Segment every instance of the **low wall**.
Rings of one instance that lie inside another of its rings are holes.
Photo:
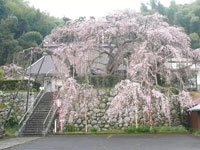
[[[88,129],[97,128],[95,129],[102,130],[123,129],[128,127],[131,125],[135,124],[134,119],[134,114],[129,114],[129,116],[123,115],[120,118],[118,117],[113,118],[109,123],[108,118],[105,117],[105,113],[109,107],[113,98],[117,93],[114,89],[97,89],[96,92],[99,101],[99,105],[95,108],[88,111]],[[164,115],[159,118],[157,115],[156,110],[154,112],[154,108],[152,108],[153,112],[152,113],[152,122],[153,126],[166,126],[170,124],[170,125],[175,126],[181,125],[185,125],[188,123],[187,120],[187,116],[183,115],[181,115],[181,111],[179,106],[177,102],[171,102],[171,117],[170,122],[169,124],[169,119],[167,119]],[[75,120],[73,124],[70,124],[66,123],[65,128],[66,131],[74,130],[79,131],[83,131],[85,127],[85,122],[84,118],[79,118]],[[138,120],[139,125],[148,125],[149,123],[148,119],[148,115],[147,113],[145,118],[144,116],[141,108],[141,111],[139,111],[139,115]]]
[[[0,91],[0,128],[2,128],[3,123],[4,123],[11,106],[13,102],[13,96],[14,98],[16,93],[13,92],[13,93],[4,92]],[[14,108],[11,113],[16,116],[17,120],[19,121],[24,114],[25,113],[27,97],[27,93],[25,92],[19,92],[17,97],[15,101],[14,102]],[[28,106],[30,106],[34,100],[34,96],[35,97],[37,93],[31,93],[30,98],[29,96],[29,101]]]

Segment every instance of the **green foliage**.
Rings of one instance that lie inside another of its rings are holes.
[[[196,130],[194,133],[195,136],[200,136],[200,130]]]
[[[149,126],[139,126],[137,129],[134,125],[129,128],[123,130],[125,131],[123,132],[128,133],[173,133],[171,132],[176,133],[183,133],[188,132],[186,128],[182,126],[176,126],[172,127],[168,126],[158,127],[154,127],[151,129],[150,130]]]
[[[0,90],[5,91],[9,91],[18,90],[16,89],[20,88],[20,90],[27,90],[28,80],[23,80],[21,83],[21,80],[5,80],[1,81],[0,79]],[[32,80],[31,82],[32,84],[34,89],[39,90],[39,87],[42,85],[39,83],[35,82],[35,84]]]
[[[37,92],[38,90],[34,88],[33,87],[32,92]]]
[[[89,132],[95,133],[99,130],[97,128],[93,128],[89,130],[91,131]]]
[[[150,133],[158,133],[159,132],[158,128],[154,127],[150,130]]]
[[[64,25],[64,21],[61,19],[49,16],[49,15],[39,10],[29,6],[27,2],[24,1],[26,0],[0,0],[0,65],[3,65],[7,63],[11,63],[16,53],[18,53],[24,49],[37,46],[41,44],[42,40],[46,35],[50,34],[51,30],[58,26]]]
[[[8,9],[5,3],[5,0],[0,0],[0,20],[5,18],[7,16],[8,10]]]
[[[18,44],[18,41],[14,39],[14,34],[11,32],[16,30],[16,23],[18,22],[14,22],[17,20],[15,20],[16,18],[12,16],[13,17],[9,16],[8,18],[4,20],[0,20],[0,52],[0,65],[2,65],[9,61],[10,60],[12,60],[12,55],[16,52],[20,50],[20,48]]]
[[[194,32],[195,33],[192,33],[189,35],[191,40],[192,48],[195,49],[200,47],[200,39],[198,34]]]
[[[164,132],[187,132],[187,129],[185,127],[181,126],[176,126],[172,127],[168,126],[163,126],[165,127],[162,127],[158,129],[160,133],[161,131],[161,133]]]
[[[18,122],[16,116],[13,114],[11,114],[7,121],[6,125],[7,127],[11,127],[12,128],[17,126],[18,124]]]
[[[43,38],[41,34],[39,32],[31,31],[32,32],[28,32],[22,35],[19,39],[20,45],[24,48],[35,47],[37,46],[42,42]]]
[[[125,79],[125,77],[116,75],[109,75],[107,76],[90,76],[89,79],[89,84],[93,85],[96,88],[108,88],[113,87],[119,82],[124,79]],[[86,78],[84,77],[76,77],[74,78],[78,81],[77,82],[81,84],[86,83]]]
[[[119,130],[115,129],[115,130],[97,131],[99,130],[95,128],[90,129],[90,132],[87,133],[91,134],[89,133],[98,134],[122,134],[127,133],[125,134],[142,133],[153,133],[151,134],[160,133],[188,133],[188,131],[185,127],[181,126],[172,126],[174,127],[166,126],[158,127],[154,127],[151,129],[150,130],[149,126],[145,125],[139,126],[137,129],[135,125],[130,126],[130,127],[123,130]],[[73,134],[86,134],[85,132],[79,131],[75,131],[73,126],[71,125],[66,125],[67,127],[65,131],[65,132]],[[199,136],[200,135],[200,131],[196,130],[195,130],[190,131],[194,133],[194,134]]]
[[[163,15],[167,17],[167,22],[172,25],[178,25],[184,28],[188,35],[190,36],[191,40],[191,46],[193,49],[200,48],[200,42],[199,38],[200,34],[200,4],[199,0],[197,0],[194,2],[190,4],[181,5],[177,5],[174,0],[172,0],[169,7],[164,7],[159,1],[155,0],[149,0],[149,4],[151,8],[152,9],[146,9],[147,7],[143,2],[141,5],[141,11],[144,15],[153,13],[158,12]]]
[[[65,132],[75,132],[76,131],[74,126],[71,124],[66,124],[65,127]]]
[[[15,137],[15,134],[18,129],[15,125],[14,127],[6,127],[5,130],[6,137],[11,138]]]
[[[150,130],[149,126],[139,126],[137,129],[136,126],[132,125],[134,126],[129,127],[131,128],[124,129],[124,132],[127,133],[149,133],[150,131]]]
[[[3,71],[1,67],[0,68],[0,80],[4,80],[3,73]]]
[[[131,127],[131,128],[124,129],[124,132],[127,133],[136,133],[136,128]]]
[[[150,132],[150,130],[149,126],[140,126],[135,130],[139,133],[146,133]]]

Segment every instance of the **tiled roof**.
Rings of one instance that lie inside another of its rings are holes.
[[[30,74],[29,73],[31,70],[31,75],[36,75],[38,72],[39,71],[39,75],[50,76],[55,75],[57,72],[54,64],[52,58],[54,56],[46,55],[48,56],[44,56],[30,66],[28,68],[26,74]],[[42,63],[42,67],[41,65]],[[39,68],[41,67],[41,69]],[[38,70],[40,69],[40,71]]]

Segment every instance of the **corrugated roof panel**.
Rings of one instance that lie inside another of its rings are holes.
[[[197,105],[189,109],[189,111],[200,111],[200,104]]]

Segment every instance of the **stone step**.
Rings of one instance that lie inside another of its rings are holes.
[[[46,118],[47,114],[48,114],[53,102],[52,103],[53,98],[53,94],[49,92],[44,94],[41,100],[34,111],[31,115],[29,119],[26,123],[24,128],[21,134],[23,136],[42,136],[43,127],[43,123]]]
[[[24,128],[23,133],[40,133],[44,130],[42,129],[25,129]]]
[[[44,129],[42,128],[26,128],[22,131],[26,132],[24,131],[42,131]]]
[[[28,124],[33,124],[31,125],[37,124],[41,124],[45,121],[43,120],[31,120],[26,123]]]
[[[42,136],[42,133],[23,133],[22,136],[28,136],[26,137],[31,136],[31,137],[34,136]]]

